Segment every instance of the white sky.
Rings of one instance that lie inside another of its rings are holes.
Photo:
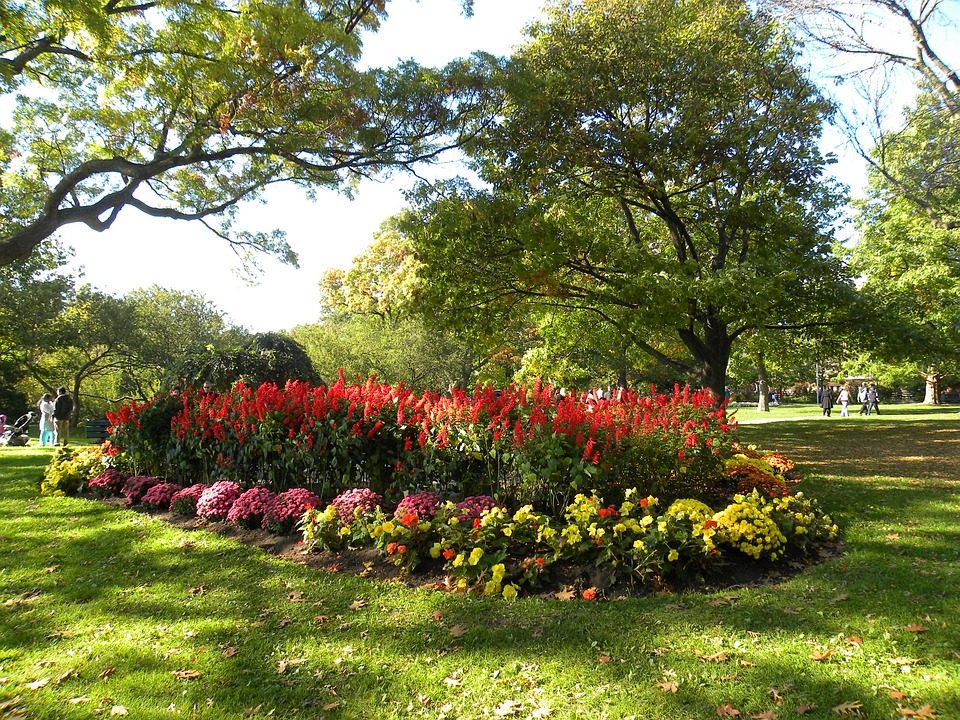
[[[300,260],[299,270],[265,257],[260,262],[263,273],[258,286],[247,285],[234,271],[240,264],[226,243],[196,223],[148,218],[127,208],[109,230],[99,234],[77,224],[60,230],[59,237],[76,250],[74,268],[83,267],[82,280],[105,292],[119,295],[154,284],[167,288],[200,292],[237,324],[254,331],[283,330],[318,320],[318,282],[325,269],[345,267],[369,244],[380,223],[403,207],[402,188],[410,181],[397,177],[378,183],[365,181],[353,202],[332,191],[319,192],[317,202],[310,202],[299,189],[275,187],[268,191],[265,204],[252,204],[242,208],[237,225],[250,230],[283,229]],[[475,0],[473,18],[462,18],[457,0],[393,0],[388,4],[390,15],[378,34],[366,40],[364,60],[373,66],[393,64],[399,57],[412,57],[424,65],[437,66],[480,49],[504,56],[523,39],[522,29],[540,13],[540,0]],[[837,174],[856,190],[862,182],[862,165],[847,155]],[[842,144],[838,135],[825,139],[825,149],[838,152]]]

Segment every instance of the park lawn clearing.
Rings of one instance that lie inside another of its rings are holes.
[[[881,406],[881,417],[822,418],[744,426],[742,438],[796,459],[806,478],[799,488],[814,495],[843,528],[845,553],[779,583],[701,593],[661,594],[613,602],[533,598],[516,601],[459,595],[312,570],[208,532],[177,530],[149,516],[85,499],[40,496],[37,487],[50,450],[5,448],[0,454],[0,718],[83,718],[126,715],[135,718],[372,718],[719,718],[960,718],[960,415],[955,407]]]

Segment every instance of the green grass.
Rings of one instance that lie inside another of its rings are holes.
[[[881,417],[820,418],[742,426],[743,439],[793,455],[806,475],[801,487],[842,521],[846,553],[774,585],[601,603],[530,599],[515,602],[453,595],[310,570],[203,531],[180,531],[140,514],[82,499],[42,497],[36,493],[49,450],[0,448],[0,718],[90,718],[123,706],[132,718],[471,718],[498,717],[707,719],[727,704],[746,717],[839,718],[841,703],[859,704],[862,718],[901,718],[898,706],[917,711],[929,704],[940,718],[960,719],[960,409],[881,405]],[[773,410],[782,418],[805,416],[786,405]],[[743,407],[740,420],[759,413]]]

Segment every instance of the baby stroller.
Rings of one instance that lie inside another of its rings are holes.
[[[30,411],[16,420],[15,424],[5,426],[0,434],[0,446],[27,446],[29,437],[27,429],[35,417],[35,413]]]

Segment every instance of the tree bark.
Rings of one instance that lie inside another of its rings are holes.
[[[925,396],[922,404],[931,404],[935,405],[940,404],[940,380],[941,376],[936,367],[931,365],[927,368],[925,376]]]

